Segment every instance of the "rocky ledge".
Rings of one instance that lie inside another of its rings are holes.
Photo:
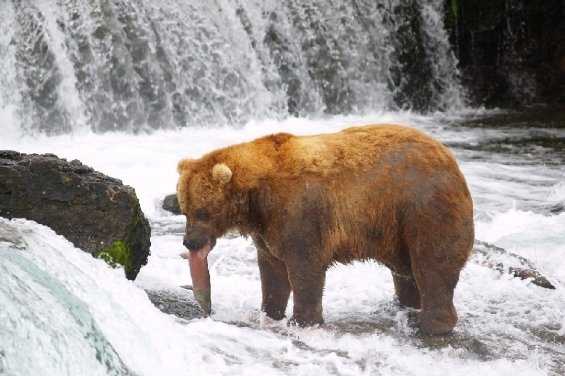
[[[141,209],[134,189],[115,179],[98,172],[76,160],[69,162],[52,154],[25,154],[13,151],[0,151],[0,217],[29,219],[50,227],[59,234],[64,236],[77,247],[114,265],[123,265],[127,279],[135,279],[142,265],[146,265],[150,247],[150,226]]]

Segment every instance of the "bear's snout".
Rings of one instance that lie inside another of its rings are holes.
[[[208,244],[212,247],[215,245],[215,240],[211,237],[204,231],[198,228],[187,228],[183,241],[183,245],[190,251],[196,251],[201,249]]]
[[[205,246],[208,242],[208,241],[207,237],[203,236],[189,236],[185,235],[183,242],[184,246],[191,251],[195,251],[200,249]]]

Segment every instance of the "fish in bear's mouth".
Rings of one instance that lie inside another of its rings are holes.
[[[203,245],[197,249],[190,249],[189,251],[181,253],[180,257],[187,259],[189,263],[191,278],[192,278],[193,292],[196,300],[206,315],[210,315],[211,311],[211,290],[210,277],[207,258],[215,243],[215,239],[209,240]]]

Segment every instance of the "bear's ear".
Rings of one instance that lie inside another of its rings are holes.
[[[212,169],[212,176],[214,180],[223,185],[227,184],[231,179],[233,174],[230,168],[226,165],[222,163],[219,163],[214,165]]]
[[[178,174],[182,174],[184,172],[188,171],[192,166],[195,160],[187,158],[179,161],[177,165],[177,170]]]

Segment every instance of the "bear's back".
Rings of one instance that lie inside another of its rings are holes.
[[[365,126],[348,128],[341,132],[288,138],[280,151],[286,161],[279,166],[288,169],[291,175],[309,173],[324,176],[344,173],[349,171],[360,173],[379,165],[388,166],[402,164],[428,169],[443,168],[454,164],[454,158],[447,148],[434,139],[415,129],[398,125],[369,125]]]

